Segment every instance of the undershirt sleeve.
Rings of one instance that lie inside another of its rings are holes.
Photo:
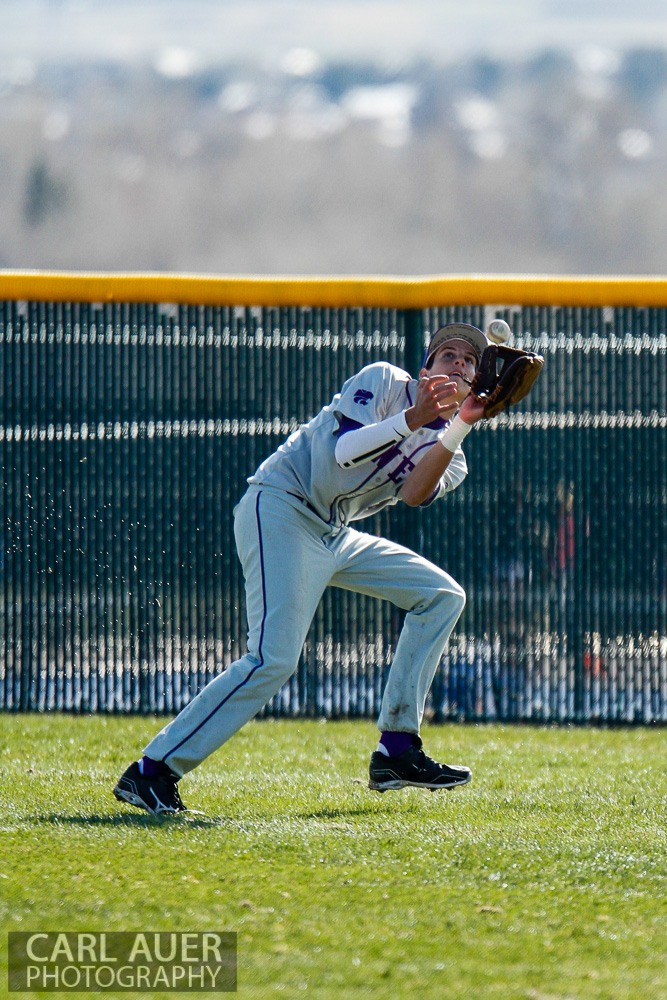
[[[335,456],[338,465],[343,468],[351,468],[372,460],[388,448],[402,441],[412,433],[407,424],[404,410],[381,421],[363,426],[347,418],[343,418],[335,448]],[[348,425],[355,424],[353,428]]]

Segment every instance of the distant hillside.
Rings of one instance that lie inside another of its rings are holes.
[[[550,49],[509,60],[476,54],[448,64],[423,58],[402,62],[330,58],[301,45],[287,50],[273,63],[239,58],[211,63],[183,44],[158,46],[150,60],[40,61],[20,53],[2,61],[0,72],[0,267],[134,269],[228,272],[320,272],[432,273],[449,271],[664,272],[667,234],[667,58],[663,49],[581,46],[570,54]]]

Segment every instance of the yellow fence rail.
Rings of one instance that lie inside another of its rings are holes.
[[[209,306],[219,305],[329,307],[377,307],[404,309],[421,309],[440,306],[500,304],[530,306],[570,306],[667,307],[667,276],[577,276],[489,275],[395,276],[230,276],[140,273],[90,273],[0,270],[0,300],[108,302],[167,302]]]

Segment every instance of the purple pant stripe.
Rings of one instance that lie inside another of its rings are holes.
[[[231,697],[247,683],[256,671],[263,665],[262,648],[267,609],[266,596],[266,585],[264,567],[263,543],[259,510],[261,492],[257,494],[256,509],[256,517],[258,530],[262,586],[263,611],[259,642],[258,646],[259,662],[248,674],[246,678],[239,684],[200,722],[195,729],[184,738],[164,756],[163,760],[165,760],[179,749],[191,738],[228,702]]]

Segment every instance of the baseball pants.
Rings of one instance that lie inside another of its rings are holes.
[[[248,652],[211,681],[143,750],[148,757],[164,761],[180,777],[197,766],[261,710],[295,671],[306,636],[324,590],[329,585],[388,600],[407,611],[384,692],[378,724],[379,730],[419,733],[427,693],[450,634],[465,605],[465,592],[446,572],[405,547],[349,527],[331,528],[309,509],[277,489],[251,486],[235,510],[235,538],[245,577],[248,624]]]

